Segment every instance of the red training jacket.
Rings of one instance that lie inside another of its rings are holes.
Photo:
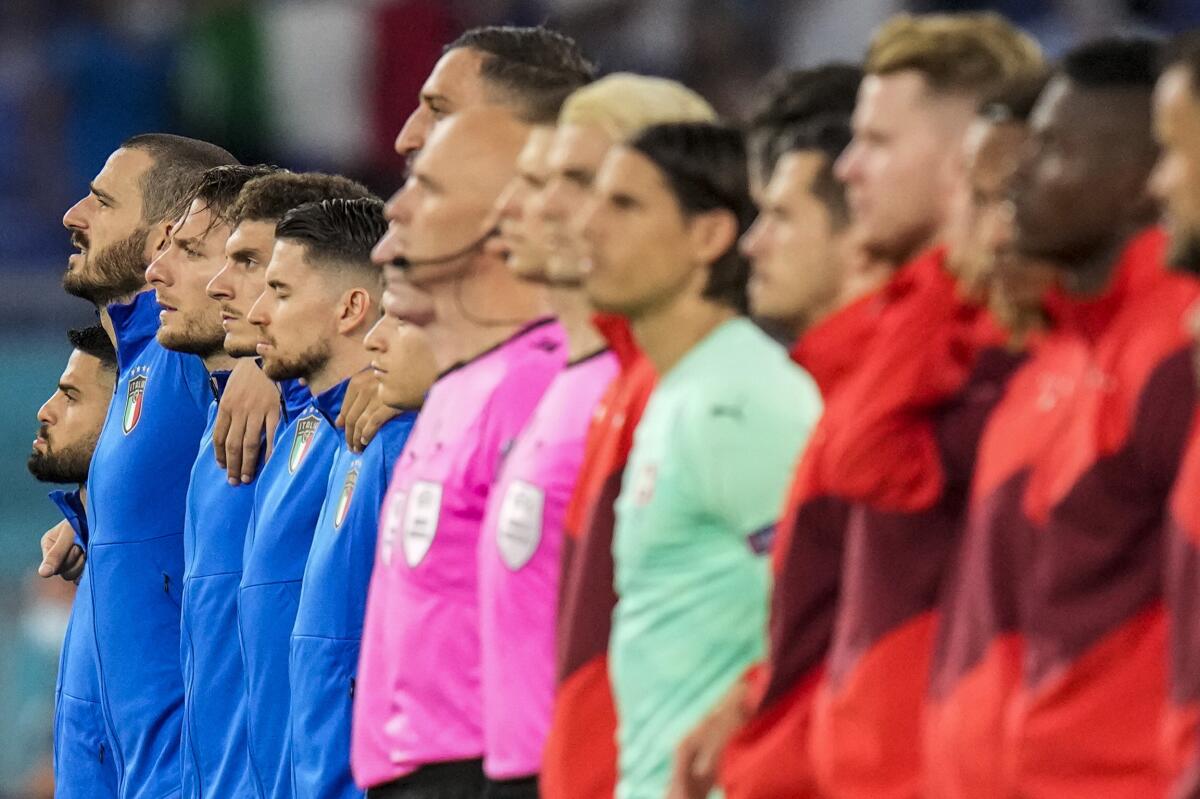
[[[1025,647],[1020,685],[1006,720],[1004,760],[1009,793],[1032,798],[1162,797],[1168,785],[1161,765],[1160,722],[1166,698],[1167,644],[1162,584],[1165,509],[1191,423],[1196,396],[1183,316],[1199,294],[1195,280],[1167,272],[1163,265],[1164,235],[1154,228],[1131,239],[1119,260],[1111,285],[1103,296],[1086,302],[1053,296],[1048,306],[1053,322],[1046,339],[1074,339],[1087,346],[1087,358],[1072,377],[1065,424],[1032,466],[1023,502],[1024,512],[1034,525],[1029,568],[1022,574],[1021,632]]]
[[[616,604],[612,542],[615,522],[614,501],[619,493],[625,464],[632,446],[634,431],[656,382],[654,368],[636,346],[627,322],[617,317],[600,316],[594,321],[620,362],[620,371],[601,399],[589,428],[583,463],[564,523],[563,561],[558,624],[558,686],[540,777],[540,791],[544,799],[612,799],[617,780],[616,715],[609,681],[607,655],[612,615]]]

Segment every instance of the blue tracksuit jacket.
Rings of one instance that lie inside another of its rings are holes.
[[[289,698],[288,667],[290,637],[299,601],[301,582],[325,492],[334,453],[343,435],[320,412],[312,396],[297,412],[289,414],[289,424],[280,431],[273,453],[259,476],[244,551],[238,615],[247,697],[247,725],[253,777],[264,799],[286,799],[293,796],[288,741]],[[345,393],[345,382],[324,392]],[[288,401],[295,412],[295,396]]]
[[[366,594],[374,559],[378,518],[393,466],[402,451],[417,414],[408,411],[385,423],[361,455],[353,452],[340,436],[320,516],[307,561],[291,643],[290,675],[291,695],[291,749],[296,799],[353,799],[365,795],[353,782],[349,759],[352,698],[365,610]],[[342,392],[327,392],[317,399],[317,407],[331,424],[341,410]]]
[[[55,799],[116,799],[118,778],[101,711],[99,680],[95,663],[95,646],[90,594],[79,590],[74,602],[60,657],[55,696],[54,747]],[[78,492],[55,490],[49,495],[75,530],[76,540],[86,547],[88,534],[85,511]]]
[[[121,799],[171,799],[181,794],[179,765],[183,686],[179,660],[184,514],[189,474],[197,453],[211,399],[207,370],[197,356],[168,351],[155,341],[159,310],[152,292],[141,292],[130,304],[109,306],[117,344],[118,374],[115,393],[93,456],[87,492],[88,560],[79,588],[91,602],[101,706],[116,765]]]

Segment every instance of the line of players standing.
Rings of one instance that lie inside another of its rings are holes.
[[[1165,54],[1150,40],[1112,39],[1083,44],[1046,72],[1036,45],[995,15],[896,17],[877,32],[861,68],[833,65],[788,76],[744,133],[718,123],[705,100],[672,81],[617,74],[600,80],[568,39],[543,29],[478,29],[449,45],[396,144],[412,175],[386,205],[346,178],[243,165],[213,144],[153,133],[124,142],[64,219],[76,247],[63,286],[98,306],[102,325],[70,334],[75,350],[41,421],[29,467],[43,480],[81,485],[53,495],[67,519],[43,537],[42,575],[80,579],[57,686],[55,757],[58,796],[397,796],[704,797],[718,782],[728,797],[1195,796],[1200,625],[1191,611],[1197,558],[1195,383],[1189,320],[1200,240],[1200,49],[1189,36]]]

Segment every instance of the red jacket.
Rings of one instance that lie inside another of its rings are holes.
[[[1200,429],[1194,427],[1169,505],[1169,517],[1165,592],[1167,600],[1170,650],[1169,701],[1163,736],[1167,774],[1173,781],[1171,796],[1179,799],[1200,797],[1200,755],[1197,729],[1200,724],[1200,582]]]
[[[1183,316],[1199,294],[1194,279],[1168,273],[1162,265],[1164,236],[1156,229],[1133,238],[1122,254],[1109,290],[1098,299],[1082,302],[1060,298],[1051,303],[1052,325],[1047,340],[1074,339],[1086,345],[1087,356],[1071,379],[1063,427],[1033,465],[1023,502],[1024,514],[1035,524],[1029,567],[1022,573],[1021,632],[1025,648],[1020,685],[1006,722],[1005,765],[1010,792],[1026,797],[1150,797],[1163,795],[1167,785],[1161,765],[1160,722],[1166,695],[1166,627],[1162,601],[1163,539],[1168,494],[1175,480],[1194,410],[1195,391]]]
[[[960,534],[976,444],[986,416],[997,401],[1016,359],[1000,347],[1002,334],[980,307],[962,301],[939,248],[924,254],[905,267],[892,289],[898,294],[881,322],[866,360],[827,409],[826,435],[813,468],[828,492],[851,502],[845,525],[840,591],[825,673],[815,697],[810,749],[820,789],[828,796],[879,799],[918,797],[921,783],[920,718],[925,693],[938,597]]]
[[[613,582],[612,540],[615,521],[614,506],[636,427],[657,379],[653,367],[637,347],[627,323],[618,317],[597,317],[595,322],[620,362],[620,371],[601,399],[590,426],[582,466],[564,524],[564,550],[558,621],[558,687],[540,778],[540,792],[545,799],[612,799],[617,777],[616,716],[608,675],[607,656],[612,614],[616,604]]]
[[[931,799],[1000,799],[1004,796],[1001,743],[1005,711],[1019,681],[1021,646],[1017,582],[1027,567],[1033,529],[1020,507],[1034,458],[1055,439],[1065,421],[1067,385],[1084,357],[1084,348],[1073,341],[1053,340],[1038,345],[1029,360],[1012,376],[1002,399],[991,414],[980,441],[962,541],[940,605],[941,616],[935,640],[927,705],[924,712],[925,795]]]
[[[805,754],[813,690],[824,660],[837,597],[841,563],[841,534],[845,517],[845,504],[821,491],[801,462],[782,512],[775,552],[775,584],[771,605],[769,659],[748,675],[754,716],[727,748],[721,766],[720,782],[728,799],[803,799],[817,796],[810,763]],[[827,405],[861,361],[888,298],[882,292],[873,292],[836,312],[805,332],[792,349],[792,358],[815,378]],[[810,450],[822,436],[820,422],[809,446]]]

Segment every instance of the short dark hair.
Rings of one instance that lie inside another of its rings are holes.
[[[376,197],[351,199],[329,199],[303,204],[287,212],[277,224],[275,234],[277,239],[297,242],[305,246],[305,260],[312,264],[346,266],[365,269],[374,269],[371,259],[371,250],[386,231],[387,225],[383,212],[384,203]]]
[[[755,209],[749,194],[746,147],[742,133],[737,129],[719,124],[690,122],[658,125],[647,128],[630,141],[628,145],[649,159],[663,174],[683,213],[690,215],[721,209],[730,211],[737,220],[739,239],[754,221]],[[705,298],[728,305],[743,314],[748,311],[747,286],[750,268],[735,242],[711,265],[709,279],[703,294]]]
[[[1048,80],[1048,75],[1044,74],[1039,76],[1019,78],[1007,82],[981,102],[979,109],[979,115],[992,122],[1010,122],[1022,124],[1027,122]]]
[[[482,54],[481,76],[518,106],[518,116],[529,124],[553,124],[564,100],[574,91],[596,79],[596,68],[583,55],[574,39],[545,27],[487,26],[468,30],[445,47],[444,52],[467,47]]]
[[[814,177],[811,189],[813,195],[819,199],[829,212],[833,224],[838,230],[849,224],[850,217],[844,184],[835,177],[834,164],[852,140],[853,134],[849,118],[843,114],[832,113],[817,116],[804,123],[785,130],[778,145],[779,157],[794,152],[813,152],[823,157],[821,168]]]
[[[832,62],[812,68],[778,73],[769,78],[766,91],[747,121],[747,144],[756,167],[764,177],[768,177],[784,151],[784,142],[795,134],[796,130],[816,118],[831,115],[850,117],[853,113],[862,76],[861,67],[852,64]]]
[[[1176,66],[1184,66],[1187,70],[1194,90],[1200,90],[1200,28],[1187,31],[1171,39],[1163,49],[1160,61],[1160,66],[1163,71]]]
[[[1160,40],[1137,36],[1113,36],[1086,42],[1074,48],[1063,57],[1056,71],[1080,86],[1089,89],[1105,90],[1114,89],[1132,89],[1152,92],[1159,76],[1162,47]]]
[[[142,220],[149,225],[168,220],[179,207],[183,199],[195,185],[205,170],[218,166],[238,163],[237,159],[225,149],[211,143],[172,134],[160,133],[149,133],[133,136],[122,143],[120,148],[141,150],[151,156],[153,163],[140,180],[142,195]]]
[[[73,348],[98,359],[104,368],[115,372],[117,368],[117,355],[113,344],[108,334],[99,324],[71,329],[67,333],[68,339]]]
[[[200,201],[205,209],[210,211],[212,219],[210,226],[221,224],[230,224],[230,211],[236,202],[243,187],[254,178],[275,174],[283,170],[279,166],[261,165],[248,166],[235,164],[215,167],[204,172],[199,181],[181,203],[174,214],[176,218],[182,217],[195,201]]]
[[[372,197],[370,190],[361,183],[342,176],[316,172],[297,173],[284,170],[276,173],[252,179],[245,184],[229,212],[231,225],[235,226],[244,221],[278,222],[289,211],[303,204],[329,199],[351,199]]]

